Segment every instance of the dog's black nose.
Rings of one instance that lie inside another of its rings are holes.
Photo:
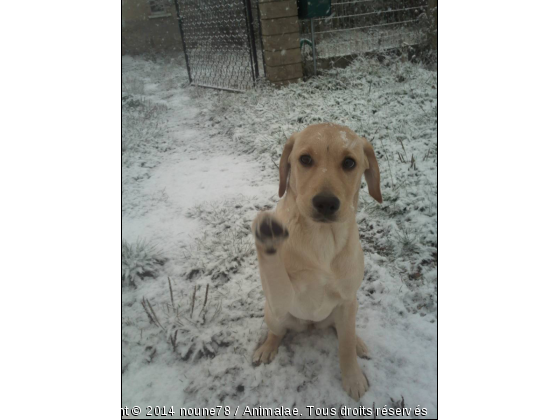
[[[325,216],[332,216],[339,209],[340,205],[340,201],[337,197],[330,195],[316,195],[312,200],[313,205],[317,212]]]

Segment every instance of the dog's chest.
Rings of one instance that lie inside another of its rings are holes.
[[[335,280],[333,276],[328,276],[324,273],[315,273],[308,272],[303,275],[291,278],[295,293],[295,301],[290,313],[294,316],[301,319],[318,322],[329,316],[332,311],[341,301],[341,296],[338,286],[340,282]]]
[[[335,265],[328,264],[322,265],[320,269],[312,269],[313,265],[301,270],[287,271],[295,292],[295,298],[290,313],[294,316],[301,319],[317,322],[321,321],[328,317],[334,308],[353,295],[355,296],[355,282],[352,277],[357,275],[352,272],[343,272]],[[357,268],[360,264],[357,262],[352,265]]]
[[[289,313],[300,319],[318,322],[323,320],[329,316],[334,308],[354,296],[363,278],[363,254],[358,241],[357,226],[355,232],[351,230],[335,239],[334,235],[299,237],[297,230],[289,239],[285,247],[284,262],[285,267],[295,292],[295,298]]]

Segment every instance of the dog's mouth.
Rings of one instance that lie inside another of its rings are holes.
[[[320,214],[314,214],[312,218],[315,222],[320,223],[333,223],[337,221],[337,217],[335,216],[327,216]]]

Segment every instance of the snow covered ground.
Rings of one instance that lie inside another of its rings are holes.
[[[214,91],[188,86],[184,64],[179,57],[156,61],[123,57],[123,91],[122,224],[123,236],[122,339],[122,407],[141,406],[144,418],[147,406],[173,407],[177,416],[180,408],[229,406],[241,416],[245,407],[297,407],[304,418],[316,418],[305,406],[325,408],[356,407],[395,407],[426,408],[428,419],[437,417],[437,74],[411,63],[359,59],[350,66],[302,84],[276,90],[265,85],[243,94]],[[377,154],[382,177],[383,205],[376,204],[363,189],[358,218],[366,262],[366,275],[358,296],[357,332],[368,346],[371,358],[358,360],[370,382],[370,388],[358,405],[342,391],[335,332],[328,330],[286,335],[273,363],[253,368],[250,357],[267,330],[263,318],[263,298],[249,226],[257,211],[275,206],[277,198],[277,165],[285,139],[292,133],[321,120],[345,124],[371,141]]]

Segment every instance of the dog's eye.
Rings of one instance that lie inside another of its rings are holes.
[[[299,160],[305,166],[311,166],[312,162],[312,160],[311,156],[307,155],[302,155]]]
[[[354,168],[356,164],[355,160],[351,158],[345,158],[342,165],[345,170],[349,170]]]

